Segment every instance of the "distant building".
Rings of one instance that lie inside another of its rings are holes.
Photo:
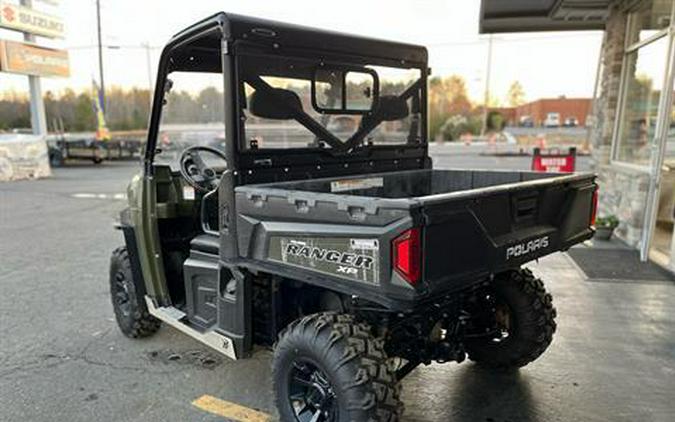
[[[553,99],[541,99],[521,105],[515,108],[515,123],[520,122],[522,117],[530,117],[535,126],[543,126],[548,114],[551,113],[559,113],[561,125],[568,119],[576,119],[577,125],[582,126],[586,125],[587,118],[591,112],[592,102],[591,98],[569,98],[561,97]]]
[[[588,118],[592,110],[592,99],[588,98],[572,98],[561,97],[553,99],[540,99],[515,107],[493,107],[489,108],[490,112],[499,112],[508,126],[518,126],[527,118],[533,125],[538,127],[543,126],[547,116],[550,113],[558,113],[561,125],[568,119],[575,119],[578,126],[585,126]]]

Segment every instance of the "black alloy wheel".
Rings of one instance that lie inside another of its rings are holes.
[[[307,359],[300,359],[293,363],[293,367],[289,374],[288,387],[290,404],[295,413],[296,420],[300,422],[338,422],[339,414],[335,392],[328,379],[327,375],[313,362]]]

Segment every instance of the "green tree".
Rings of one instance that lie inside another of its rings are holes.
[[[74,107],[74,120],[72,121],[70,130],[75,131],[93,131],[96,127],[96,115],[93,106],[92,97],[86,93],[80,93],[77,97]]]
[[[444,139],[454,139],[456,129],[459,125],[451,122],[472,121],[469,117],[473,117],[476,111],[468,96],[466,84],[463,78],[457,75],[452,75],[445,78],[435,77],[430,79],[429,84],[429,117],[430,139],[436,139],[440,137]],[[471,131],[472,125],[467,123],[461,125]],[[458,119],[462,117],[465,119]]]

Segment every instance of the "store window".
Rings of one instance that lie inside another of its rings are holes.
[[[668,166],[671,172],[675,173],[675,85],[673,88],[672,100],[672,104],[670,116],[670,120],[668,126],[667,138],[665,150],[664,165]],[[673,189],[675,189],[675,185],[673,185]]]
[[[651,156],[651,147],[655,139],[655,134],[659,102],[664,80],[664,73],[666,69],[668,42],[667,37],[662,37],[654,42],[634,51],[627,53],[625,61],[624,97],[615,159],[624,162],[647,165]]]
[[[631,11],[628,22],[627,47],[624,54],[621,107],[618,121],[613,158],[615,162],[620,162],[638,166],[647,170],[654,151],[653,147],[658,140],[656,132],[660,101],[665,81],[668,62],[668,52],[670,40],[669,31],[672,24],[673,0],[653,0],[640,2],[636,8]]]
[[[673,0],[654,0],[640,2],[636,10],[633,12],[631,20],[631,42],[635,42],[645,40],[658,34],[671,24]]]
[[[659,195],[657,205],[656,218],[649,257],[665,266],[669,265],[675,269],[675,242],[673,241],[675,230],[675,111],[675,107],[673,107],[671,113],[667,126],[668,127],[664,159],[661,168],[661,175]],[[673,105],[675,106],[675,95],[673,95]]]

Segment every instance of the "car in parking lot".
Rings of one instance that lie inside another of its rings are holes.
[[[546,117],[543,123],[543,126],[547,128],[555,128],[560,127],[561,123],[560,117],[560,113],[554,112],[551,112],[547,113]]]

